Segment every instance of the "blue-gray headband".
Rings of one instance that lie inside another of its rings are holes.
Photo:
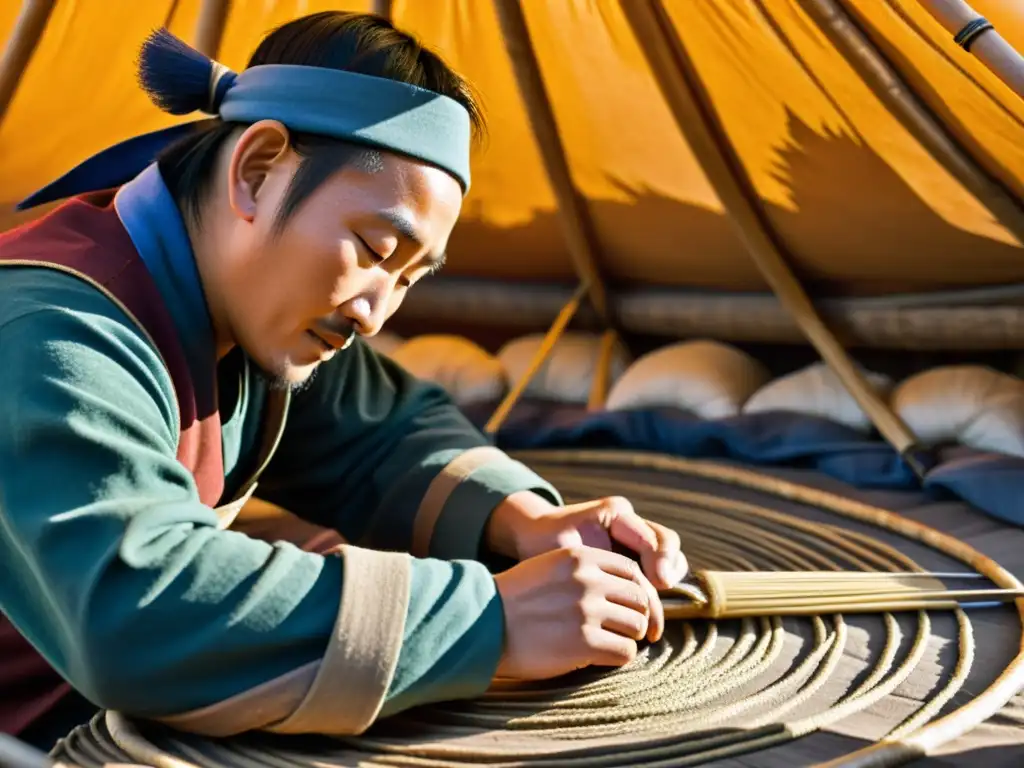
[[[140,59],[140,77],[151,96],[165,111],[180,115],[199,110],[219,116],[223,121],[249,124],[266,119],[277,120],[291,130],[322,135],[408,156],[443,169],[456,178],[466,193],[470,187],[471,121],[467,109],[455,100],[428,90],[385,78],[332,69],[292,65],[257,65],[237,74],[195,51],[162,29],[147,40]],[[155,160],[160,152],[195,129],[195,121],[138,136],[99,152],[19,204],[19,210],[84,193],[115,188],[131,180]]]

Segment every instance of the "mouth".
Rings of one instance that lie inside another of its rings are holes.
[[[308,329],[305,333],[321,347],[322,351],[329,353],[334,353],[335,348],[314,332]]]
[[[355,330],[351,331],[347,336],[332,333],[323,335],[323,336],[312,330],[307,330],[305,333],[319,345],[325,353],[333,355],[337,351],[346,349],[353,343],[355,336]]]

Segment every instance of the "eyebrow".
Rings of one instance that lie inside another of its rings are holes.
[[[402,238],[409,241],[421,249],[425,246],[423,239],[408,216],[399,210],[388,209],[378,212],[377,216],[392,227]],[[446,262],[446,252],[431,252],[424,260],[432,272],[439,270]]]

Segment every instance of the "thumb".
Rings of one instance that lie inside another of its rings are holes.
[[[609,497],[589,504],[578,513],[581,519],[588,519],[599,525],[610,539],[609,544],[616,544],[631,551],[632,555],[640,560],[643,572],[658,588],[666,588],[672,585],[664,574],[666,570],[657,533],[651,525],[637,514],[628,500],[621,497]]]
[[[559,549],[571,549],[586,545],[594,546],[575,526],[571,524],[557,533],[555,537],[555,543]]]
[[[576,547],[580,545],[606,549],[610,546],[608,534],[604,529],[600,516],[601,502],[593,500],[564,506],[555,514],[545,519],[555,527],[555,541],[562,548]]]
[[[607,540],[606,548],[613,542],[627,548],[643,558],[654,555],[658,548],[658,538],[653,529],[636,513],[628,500],[621,497],[608,497],[577,505],[572,513],[571,522],[577,529],[584,531],[589,527],[596,526]]]

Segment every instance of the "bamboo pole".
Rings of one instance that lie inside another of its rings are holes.
[[[1002,37],[997,28],[986,32],[976,39],[964,55],[973,55],[1020,97],[1024,99],[1024,56]],[[936,19],[951,36],[955,36],[967,24],[981,15],[964,0],[917,0]]]

